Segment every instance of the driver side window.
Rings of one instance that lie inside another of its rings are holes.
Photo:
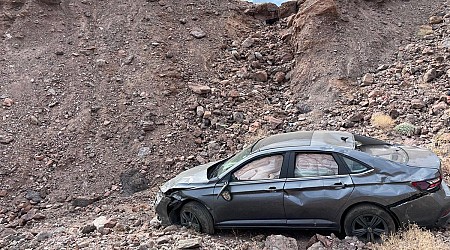
[[[283,155],[273,155],[258,159],[248,163],[233,174],[234,180],[242,181],[247,180],[256,180],[273,179],[277,179],[279,178],[283,161]]]

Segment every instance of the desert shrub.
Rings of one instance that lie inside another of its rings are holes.
[[[416,225],[411,225],[399,232],[388,237],[384,237],[383,242],[375,245],[374,249],[379,250],[409,250],[413,249],[428,250],[440,249],[444,250],[446,249],[450,249],[450,245],[448,245],[440,238],[428,230],[420,228]]]
[[[393,119],[389,116],[382,113],[374,113],[371,118],[371,121],[372,125],[376,127],[384,130],[389,129],[393,127],[395,123]]]
[[[394,129],[396,132],[402,135],[409,136],[413,135],[416,128],[415,126],[409,123],[405,122],[406,123],[402,123],[396,126]]]

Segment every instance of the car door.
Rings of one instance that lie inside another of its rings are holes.
[[[332,153],[316,152],[291,152],[288,175],[284,189],[285,193],[284,198],[284,203],[287,221],[287,225],[293,225],[301,227],[337,228],[338,222],[336,218],[340,209],[344,206],[351,194],[353,189],[353,185],[351,177],[347,174],[348,172],[337,156]]]
[[[260,156],[254,158],[241,164],[230,174],[229,183],[226,188],[230,194],[231,200],[225,200],[223,196],[218,195],[222,189],[224,184],[223,182],[217,185],[214,192],[217,197],[214,208],[214,218],[217,226],[222,227],[226,227],[231,226],[235,227],[256,226],[278,226],[286,224],[285,214],[283,204],[283,191],[288,162],[284,154],[279,153]],[[286,171],[282,171],[283,167]]]

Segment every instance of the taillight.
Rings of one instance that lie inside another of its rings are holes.
[[[412,182],[412,185],[421,191],[434,191],[438,190],[442,181],[442,180],[441,176],[435,178],[423,181]]]

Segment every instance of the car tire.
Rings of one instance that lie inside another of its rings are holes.
[[[376,242],[380,240],[382,234],[387,235],[394,233],[396,228],[395,223],[391,215],[383,209],[379,207],[372,205],[360,205],[353,208],[349,211],[344,220],[344,230],[346,235],[351,236],[356,236],[361,240],[367,242]]]
[[[184,205],[180,211],[180,224],[185,227],[192,228],[197,231],[209,234],[214,234],[214,226],[213,219],[211,215],[207,209],[201,204],[197,202],[189,202]]]

